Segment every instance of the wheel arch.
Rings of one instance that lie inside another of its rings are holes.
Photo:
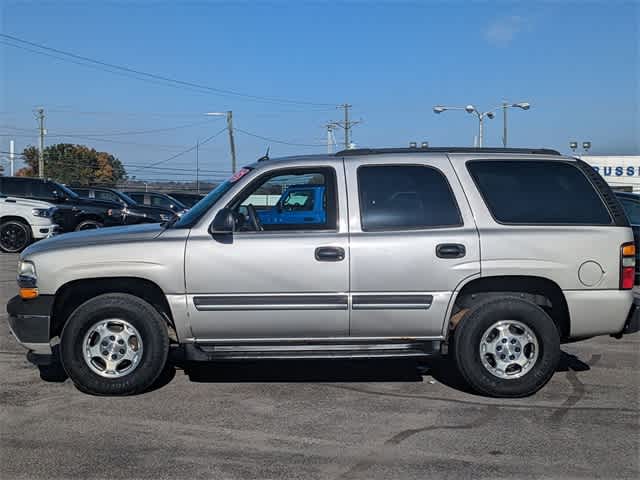
[[[463,311],[471,305],[490,296],[510,295],[525,298],[543,308],[552,319],[558,329],[561,339],[566,340],[570,337],[571,327],[571,322],[568,305],[563,292],[559,285],[552,280],[544,277],[520,275],[506,275],[502,276],[476,277],[463,284],[453,299],[451,312],[447,328],[447,335],[454,330],[459,320],[456,315],[460,316]]]
[[[29,221],[25,218],[20,216],[14,215],[7,215],[0,217],[0,223],[2,223],[6,221],[17,221],[22,223],[28,226],[30,226],[30,225]]]
[[[70,281],[60,286],[56,292],[51,314],[50,337],[59,336],[71,313],[84,302],[98,295],[109,293],[122,293],[134,295],[148,302],[162,315],[167,324],[170,338],[177,341],[177,332],[172,311],[166,296],[161,288],[153,281],[138,277],[107,277],[105,278],[86,278]]]

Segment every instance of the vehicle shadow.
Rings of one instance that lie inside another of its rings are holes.
[[[354,360],[331,359],[315,360],[270,360],[229,362],[169,363],[155,382],[144,393],[160,389],[169,384],[175,378],[177,369],[183,370],[191,382],[198,383],[298,383],[403,382],[420,382],[434,380],[448,387],[465,393],[474,394],[451,360],[441,356],[435,356],[421,361],[392,359]],[[562,351],[561,356],[556,372],[587,372],[591,367],[576,356]],[[53,365],[45,368],[40,367],[41,379],[50,382],[64,382],[68,377],[60,365]]]

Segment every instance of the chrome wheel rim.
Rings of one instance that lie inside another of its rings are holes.
[[[126,320],[118,319],[106,319],[95,323],[87,332],[83,341],[83,357],[88,367],[95,373],[102,377],[109,378],[121,378],[131,373],[138,365],[143,355],[143,345],[142,338],[136,328]]]
[[[0,240],[2,243],[3,248],[10,252],[17,252],[26,246],[27,240],[27,233],[24,227],[14,224],[10,224],[4,226],[0,232]]]
[[[486,330],[481,338],[479,350],[481,360],[483,365],[491,374],[502,379],[515,379],[526,375],[536,364],[539,354],[539,345],[538,340],[533,330],[523,323],[515,320],[502,320],[495,323]]]

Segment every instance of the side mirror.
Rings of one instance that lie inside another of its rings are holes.
[[[228,208],[222,208],[216,215],[214,219],[209,228],[209,233],[213,235],[220,234],[231,234],[234,232],[236,223],[234,214],[232,210]]]

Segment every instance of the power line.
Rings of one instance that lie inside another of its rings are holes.
[[[204,121],[194,122],[188,124],[171,127],[166,127],[148,130],[126,131],[117,132],[95,133],[80,132],[80,135],[87,137],[104,137],[115,136],[138,135],[171,131],[202,125],[209,123],[209,119]],[[54,132],[50,135],[65,136],[76,136],[79,134],[64,132]],[[31,131],[31,129],[7,126],[1,126],[0,128],[5,128],[20,131]]]
[[[275,143],[287,145],[291,146],[314,147],[323,147],[323,144],[310,144],[296,143],[262,136],[242,129],[236,127],[235,130],[240,132],[246,135],[261,139],[267,141]]]
[[[188,153],[198,148],[198,144],[193,146],[170,157],[166,159],[156,162],[150,164],[141,168],[148,168],[156,166],[160,164],[165,163],[187,153]],[[219,135],[227,130],[226,126],[201,142],[199,142],[200,145],[204,144],[210,141]]]
[[[216,94],[248,99],[261,102],[318,106],[331,106],[334,104],[312,102],[253,95],[237,92],[232,90],[222,89],[187,81],[172,78],[161,75],[146,72],[119,65],[109,63],[46,46],[19,38],[8,34],[0,33],[0,36],[8,40],[58,54],[70,58],[124,72],[170,83],[174,86],[190,87],[204,90],[212,92]],[[8,44],[17,48],[25,48],[22,46]]]

